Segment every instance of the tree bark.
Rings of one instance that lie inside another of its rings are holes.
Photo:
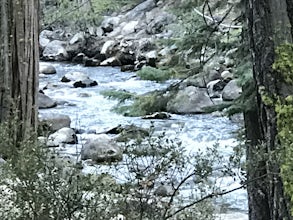
[[[248,179],[259,178],[264,174],[266,178],[262,178],[248,186],[249,206],[250,212],[249,216],[251,220],[263,220],[267,219],[272,220],[291,219],[290,212],[284,193],[282,180],[280,176],[280,163],[276,153],[279,147],[277,140],[277,119],[274,105],[266,105],[262,99],[264,95],[273,99],[273,97],[280,94],[279,87],[279,81],[277,77],[278,74],[273,70],[272,66],[275,60],[275,51],[276,47],[285,42],[292,42],[291,17],[293,15],[285,12],[292,10],[292,4],[287,6],[288,2],[292,3],[292,0],[250,0],[247,5],[248,27],[250,38],[250,45],[253,63],[254,79],[256,83],[257,95],[257,109],[254,117],[248,114],[246,118],[246,122],[247,138],[251,140],[252,135],[252,143],[248,145],[247,156],[248,165],[251,164],[255,167],[248,166],[248,175]],[[248,134],[254,131],[257,126],[261,129],[257,135]]]
[[[37,122],[37,112],[38,108],[37,101],[38,75],[38,61],[39,57],[38,50],[38,10],[39,5],[38,0],[1,0],[0,7],[0,16],[1,20],[0,31],[0,123],[5,121],[14,114],[20,123],[17,130],[17,137],[20,139],[24,138],[32,130],[30,129],[36,130]]]

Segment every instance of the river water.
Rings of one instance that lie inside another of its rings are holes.
[[[140,127],[148,128],[151,122],[148,120],[143,120],[139,117],[126,117],[115,113],[110,110],[117,104],[117,101],[108,99],[101,95],[101,91],[112,89],[122,89],[139,94],[141,94],[158,89],[166,88],[171,82],[159,83],[137,79],[134,73],[126,72],[121,72],[119,68],[105,67],[84,67],[80,65],[76,65],[63,63],[49,63],[56,68],[57,74],[40,77],[40,90],[49,83],[49,89],[45,90],[45,94],[59,102],[58,106],[51,109],[42,109],[39,113],[59,113],[68,115],[71,119],[71,127],[90,131],[101,132],[119,125],[127,125],[134,124]],[[235,138],[235,133],[241,126],[225,117],[214,116],[210,114],[192,115],[178,115],[172,114],[171,120],[152,120],[156,128],[163,130],[169,135],[180,139],[188,152],[204,149],[218,143],[219,151],[228,158],[237,142]],[[247,200],[246,191],[242,189],[236,191],[221,198],[221,202],[227,206],[224,213],[220,213],[218,219],[247,219]],[[92,79],[97,81],[99,85],[94,87],[84,88],[74,88],[68,84],[60,82],[61,77],[72,71],[77,71],[85,73]],[[221,188],[229,190],[240,186],[239,182],[235,181],[228,177],[221,180]],[[68,147],[67,152],[72,154],[76,153],[76,149]]]

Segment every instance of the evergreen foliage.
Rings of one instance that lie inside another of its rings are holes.
[[[277,96],[277,101],[272,102],[275,108],[277,114],[277,118],[278,136],[280,140],[282,152],[281,170],[281,174],[284,182],[285,191],[289,197],[291,201],[291,214],[293,217],[293,169],[292,171],[293,163],[293,105],[293,98],[291,94],[286,97]],[[286,84],[292,87],[293,83],[293,62],[292,58],[293,54],[293,44],[284,44],[277,47],[276,52],[276,59],[273,65],[273,69],[275,70],[279,77],[279,79],[283,85]]]

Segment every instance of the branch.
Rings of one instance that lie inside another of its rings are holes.
[[[91,0],[88,0],[84,2],[78,6],[75,6],[72,10],[68,11],[67,12],[62,14],[49,23],[45,25],[47,26],[43,27],[43,29],[45,29],[53,24],[61,18],[78,10],[88,3],[92,4],[91,3]]]
[[[208,199],[216,197],[225,195],[238,190],[244,188],[249,184],[252,182],[256,181],[263,178],[267,176],[269,174],[265,174],[263,175],[258,177],[251,180],[247,181],[240,186],[236,188],[226,191],[218,192],[214,193],[214,192],[203,197],[198,200],[195,201],[183,207],[182,207],[173,213],[165,217],[167,218],[164,219],[168,219],[174,216],[180,212],[197,204],[207,199]]]
[[[205,15],[201,12],[195,8],[193,10],[199,15],[203,17],[205,19],[207,19],[213,22],[215,22],[215,18],[214,20],[212,17]],[[230,25],[221,23],[220,26],[228,28],[237,29],[242,29],[242,26],[240,25]]]
[[[186,176],[174,190],[168,203],[163,215],[163,218],[165,217],[168,211],[168,210],[171,206],[173,202],[175,196],[179,190],[182,185],[190,178],[195,175],[195,172],[192,172],[192,173]],[[168,217],[164,218],[167,219]]]

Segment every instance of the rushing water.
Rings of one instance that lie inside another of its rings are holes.
[[[72,121],[71,127],[82,129],[86,131],[90,131],[101,132],[120,124],[123,125],[135,124],[141,127],[150,127],[150,120],[143,120],[139,117],[126,117],[112,112],[111,108],[116,105],[116,101],[107,99],[100,94],[101,91],[112,89],[123,89],[141,94],[158,89],[166,88],[171,82],[161,83],[157,83],[149,81],[145,81],[135,78],[135,74],[127,72],[121,72],[118,68],[102,67],[85,67],[78,65],[55,63],[51,63],[56,69],[58,74],[50,75],[40,78],[40,89],[48,83],[55,86],[45,90],[45,94],[61,103],[57,107],[50,109],[43,109],[39,112],[59,113],[69,115]],[[236,145],[235,132],[239,129],[239,125],[230,121],[228,118],[214,116],[210,114],[203,114],[199,115],[172,115],[172,120],[154,120],[155,126],[162,130],[166,131],[168,135],[180,138],[187,151],[194,151],[219,143],[220,152],[227,157],[232,151],[232,147]],[[226,203],[229,208],[230,212],[220,215],[219,219],[247,219],[247,199],[245,190],[238,190],[224,197],[223,201]],[[100,85],[88,88],[75,88],[65,83],[61,83],[60,80],[64,74],[72,71],[79,71],[87,74],[91,79],[96,80]],[[225,186],[225,189],[232,189],[241,185],[228,177],[222,180],[221,185]],[[74,149],[68,149],[68,152],[74,153]]]

